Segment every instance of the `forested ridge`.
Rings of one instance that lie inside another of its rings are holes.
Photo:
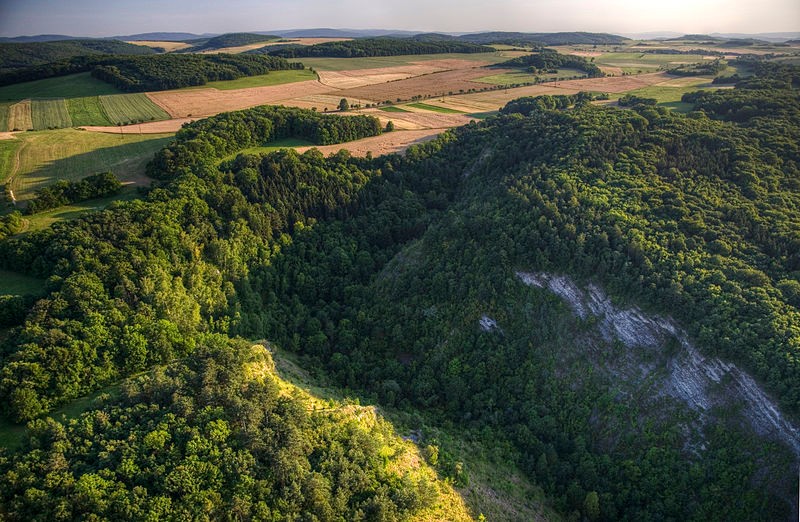
[[[155,54],[154,50],[148,47],[128,43],[116,40],[98,39],[75,39],[47,42],[11,43],[0,43],[0,70],[7,69],[20,69],[62,61],[76,57],[96,55],[148,55]]]
[[[352,40],[335,42],[328,42],[307,46],[287,46],[270,49],[268,54],[288,58],[317,57],[336,57],[347,58],[446,53],[483,53],[496,51],[492,47],[449,39],[441,40],[429,40],[423,41],[410,38],[364,38]]]
[[[0,243],[0,266],[47,279],[47,297],[17,303],[16,327],[1,343],[0,398],[7,415],[19,420],[34,419],[57,405],[143,370],[185,357],[189,368],[217,335],[266,338],[300,355],[339,384],[399,409],[426,412],[434,420],[478,432],[485,444],[505,442],[515,448],[519,465],[545,490],[556,509],[573,519],[630,520],[771,520],[787,518],[797,483],[789,451],[742,428],[733,411],[714,411],[711,425],[697,424],[694,414],[660,397],[635,397],[591,368],[597,354],[574,334],[586,330],[557,299],[518,284],[515,270],[553,271],[600,284],[614,295],[676,317],[705,352],[739,364],[754,375],[792,416],[800,412],[800,310],[800,186],[798,182],[798,92],[784,69],[764,69],[758,78],[731,90],[693,96],[699,110],[685,116],[640,103],[627,110],[591,105],[587,96],[526,98],[509,104],[501,115],[452,131],[403,155],[358,160],[343,152],[325,159],[318,151],[230,156],[260,136],[277,136],[323,117],[307,111],[260,108],[189,125],[150,165],[150,174],[165,181],[145,198]],[[34,483],[16,470],[38,457],[31,445],[2,464],[9,503],[24,505],[28,487],[63,496],[56,483]],[[476,323],[488,311],[502,322],[502,331],[483,332]],[[190,413],[177,409],[176,422],[195,423]]]
[[[155,91],[202,85],[212,81],[231,80],[247,76],[263,75],[275,70],[304,69],[301,63],[290,63],[280,57],[266,56],[218,54],[162,54],[142,56],[79,56],[69,59],[26,68],[0,72],[0,86],[84,72],[90,72],[95,77],[127,92]]]

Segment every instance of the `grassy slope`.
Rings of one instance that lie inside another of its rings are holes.
[[[144,167],[154,153],[167,143],[171,135],[120,135],[88,132],[68,129],[53,131],[34,132],[18,135],[22,142],[19,151],[19,165],[13,174],[12,189],[17,200],[23,201],[32,197],[35,190],[57,179],[79,179],[95,173],[110,170],[122,181],[130,181],[141,180],[144,173]]]
[[[29,98],[69,98],[113,94],[122,92],[109,84],[93,78],[89,72],[22,83],[0,87],[0,101],[16,101]]]
[[[0,103],[0,132],[8,131],[9,109],[10,103]]]
[[[314,146],[315,144],[305,140],[296,138],[287,138],[285,139],[272,142],[268,146],[256,147],[252,147],[241,150],[221,160],[224,161],[233,159],[240,154],[264,154],[287,148],[299,147]]]
[[[140,195],[134,186],[125,186],[118,195],[108,197],[89,200],[73,204],[67,205],[54,209],[32,215],[26,216],[23,218],[26,222],[26,226],[23,232],[33,232],[45,229],[58,222],[75,219],[94,211],[106,209],[111,203],[118,201],[126,201],[135,199]]]
[[[483,513],[491,521],[512,520],[560,520],[559,516],[546,507],[543,493],[534,485],[511,463],[512,459],[502,447],[489,451],[478,443],[470,441],[471,434],[460,430],[452,433],[432,426],[438,419],[423,419],[424,426],[420,426],[420,415],[381,408],[380,413],[393,424],[400,434],[408,433],[421,428],[428,438],[437,440],[439,446],[463,461],[469,474],[469,485],[458,489],[461,498],[453,499],[458,503],[465,501],[474,518]],[[330,387],[316,376],[313,380],[294,354],[271,347],[276,369],[281,378],[317,397],[339,401],[347,400],[338,389]],[[457,520],[451,506],[449,512],[439,511],[423,518],[430,521]]]
[[[8,114],[8,130],[18,130],[22,131],[32,129],[33,123],[32,125],[31,100],[26,100],[14,104],[9,107]]]
[[[308,406],[317,410],[328,411],[347,420],[355,419],[366,428],[377,433],[387,422],[376,408],[360,405],[334,390],[310,386],[307,374],[290,359],[276,359],[276,369],[263,360],[248,364],[243,370],[249,379],[260,380],[270,375],[277,375],[277,383],[282,395],[304,401]],[[452,485],[438,477],[436,473],[423,459],[417,446],[395,434],[386,442],[389,455],[385,464],[388,472],[400,475],[409,474],[415,481],[423,477],[434,484],[437,494],[434,504],[429,508],[416,514],[410,520],[416,522],[430,522],[446,520],[456,522],[473,520],[464,501]],[[114,397],[120,386],[112,386],[76,400],[53,413],[52,417],[64,421],[77,418],[82,413],[94,407],[102,396]],[[0,446],[13,450],[19,447],[27,431],[24,427],[0,421]],[[260,344],[251,349],[260,351],[265,349]]]
[[[10,139],[6,140],[0,140],[0,184],[5,183],[7,177],[10,173],[13,167],[14,155],[21,142],[17,139]]]

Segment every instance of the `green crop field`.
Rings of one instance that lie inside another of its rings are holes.
[[[425,103],[411,103],[407,106],[424,110],[441,113],[450,114],[463,114],[463,111],[432,105]]]
[[[33,100],[31,104],[31,109],[32,121],[34,130],[42,130],[72,127],[72,121],[64,99],[55,99],[53,100]]]
[[[148,135],[121,135],[90,132],[70,129],[32,132],[19,135],[18,165],[12,165],[11,187],[17,200],[24,201],[33,197],[36,190],[58,179],[76,180],[96,173],[110,170],[122,181],[145,183],[149,180],[144,177],[144,168],[155,152],[167,144],[172,134]]]
[[[192,88],[203,88],[210,87],[222,90],[228,90],[277,85],[317,79],[316,74],[307,69],[302,70],[296,70],[274,71],[264,75],[245,77],[234,80],[210,82],[203,86]]]
[[[696,83],[692,85],[678,86],[673,86],[655,85],[612,96],[613,98],[617,98],[627,94],[647,98],[652,98],[657,100],[658,105],[673,109],[682,112],[688,112],[692,109],[692,105],[681,101],[682,96],[686,93],[701,90],[715,89],[720,87],[710,84],[707,80],[698,78]]]
[[[521,71],[516,71],[486,76],[472,80],[478,82],[496,85],[507,86],[531,83],[538,81],[548,81],[562,78],[566,79],[585,78],[587,75],[583,72],[576,69],[558,69],[558,73],[549,73],[537,74]]]
[[[676,67],[680,65],[698,63],[709,61],[705,56],[697,54],[687,55],[665,54],[655,54],[635,52],[617,52],[600,55],[594,59],[594,64],[621,68],[626,73],[650,72],[661,69],[667,69]]]
[[[104,126],[111,125],[111,122],[104,113],[98,96],[74,98],[67,100],[67,106],[74,126],[83,126],[87,125]]]
[[[0,101],[16,101],[29,98],[67,98],[114,94],[122,92],[111,85],[94,78],[88,72],[65,76],[27,82],[0,87]]]
[[[154,103],[143,93],[138,93],[134,94],[124,94],[104,96],[99,97],[100,104],[104,112],[112,124],[126,124],[169,119],[169,115]]]
[[[388,106],[384,107],[380,107],[381,111],[398,113],[399,112],[405,113],[410,111],[404,109],[400,107],[392,106]]]
[[[416,62],[422,62],[434,60],[465,60],[489,63],[499,63],[519,54],[500,51],[492,53],[480,53],[464,54],[458,53],[415,55],[357,58],[301,58],[288,60],[292,62],[301,62],[307,67],[322,71],[332,71],[365,69],[400,66]]]

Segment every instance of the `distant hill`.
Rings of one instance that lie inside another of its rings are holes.
[[[229,33],[206,39],[194,40],[189,41],[195,45],[193,47],[179,51],[181,52],[195,52],[228,48],[258,43],[280,38],[279,36],[250,33]]]
[[[593,44],[620,44],[630,40],[621,36],[604,33],[572,32],[544,33],[498,32],[487,32],[483,33],[468,34],[457,37],[463,41],[481,44],[489,44],[493,43],[515,45],[529,45],[533,44],[548,45]]]
[[[116,40],[94,39],[84,40],[65,40],[46,42],[18,43],[0,43],[0,69],[19,68],[46,64],[69,59],[76,56],[97,55],[137,55],[156,54],[153,49]]]
[[[377,29],[371,30],[344,29],[317,28],[313,29],[305,29],[283,30],[269,31],[269,33],[288,38],[312,38],[353,38],[376,37],[388,36],[405,37],[413,36],[420,33],[416,31],[390,30]],[[262,32],[256,32],[258,35]]]
[[[34,35],[30,36],[4,37],[0,37],[0,43],[22,43],[45,42],[81,39],[82,37],[69,36],[65,35]]]
[[[203,38],[210,38],[218,35],[218,33],[197,34],[181,32],[150,32],[124,36],[115,36],[111,38],[124,41],[176,41],[195,40]]]
[[[309,46],[285,47],[267,51],[272,55],[288,58],[319,57],[338,57],[345,58],[408,55],[448,53],[481,53],[494,52],[494,48],[455,39],[418,40],[411,38],[385,38],[365,38],[343,41],[328,42]]]

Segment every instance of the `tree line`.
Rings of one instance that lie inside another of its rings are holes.
[[[27,203],[26,213],[31,214],[73,203],[112,195],[118,193],[122,186],[120,182],[111,171],[88,176],[78,181],[59,180],[52,184],[37,190],[33,199]]]
[[[605,76],[600,68],[583,57],[570,55],[561,54],[554,50],[548,49],[541,49],[537,51],[493,65],[492,67],[503,68],[516,68],[527,69],[534,73],[546,72],[556,70],[560,68],[570,68],[580,70],[586,73],[590,77],[601,77]]]
[[[424,41],[408,38],[363,38],[348,41],[328,42],[307,46],[285,46],[268,50],[269,54],[286,58],[319,57],[333,57],[346,58],[446,53],[486,53],[495,51],[493,47],[454,40],[436,40]]]

